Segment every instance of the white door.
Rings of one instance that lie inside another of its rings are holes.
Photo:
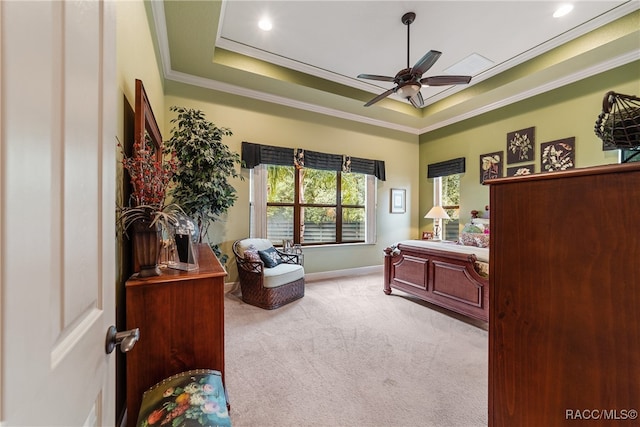
[[[110,1],[0,1],[0,78],[2,146],[0,153],[0,268],[1,278],[0,425],[43,426],[113,425],[115,421],[115,358],[105,354],[104,341],[108,326],[115,323],[115,265],[114,243],[116,99],[115,66],[115,12]]]

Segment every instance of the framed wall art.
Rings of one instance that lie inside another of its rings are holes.
[[[485,181],[489,179],[497,178],[502,177],[503,173],[503,158],[504,154],[505,153],[502,151],[490,153],[480,155],[480,181],[481,185]]]
[[[390,213],[406,213],[406,189],[391,189],[390,202]]]
[[[551,172],[571,169],[575,168],[575,137],[571,137],[550,142],[542,143],[540,147],[541,153],[541,157],[540,168],[542,172]]]
[[[535,127],[531,127],[529,128],[507,133],[507,163],[509,164],[518,163],[535,160]]]
[[[434,236],[433,232],[427,231],[423,231],[422,234],[422,240],[431,240],[435,237]]]
[[[534,164],[526,164],[528,165],[523,165],[512,167],[507,168],[506,176],[509,177],[514,176],[518,176],[529,175],[534,173]]]

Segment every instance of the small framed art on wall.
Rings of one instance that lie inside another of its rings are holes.
[[[391,189],[390,200],[390,213],[406,213],[406,189]]]

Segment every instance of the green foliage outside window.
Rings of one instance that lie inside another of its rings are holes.
[[[295,183],[295,170],[293,166],[279,166],[269,165],[268,168],[267,195],[267,203],[294,203]]]
[[[289,234],[293,228],[295,212],[293,208],[295,204],[295,180],[299,179],[299,202],[301,221],[308,233],[311,225],[325,229],[334,229],[325,234],[321,241],[337,241],[336,231],[338,210],[342,212],[341,224],[345,229],[349,228],[354,234],[348,236],[363,233],[366,216],[365,204],[366,198],[366,175],[355,173],[341,173],[334,171],[319,170],[307,168],[297,170],[292,166],[282,166],[268,165],[267,170],[267,213],[268,233],[272,236],[278,234],[285,238],[290,238]],[[347,233],[343,229],[343,239],[350,240],[363,240],[364,237],[345,237]],[[285,223],[289,223],[289,227],[285,227]],[[354,226],[358,231],[353,232]],[[340,186],[337,185],[340,178]]]
[[[456,207],[447,209],[447,212],[452,219],[458,219],[459,217],[460,191],[460,174],[456,174],[442,177],[442,187],[441,206],[451,207]]]
[[[445,240],[457,240],[459,233],[459,215],[460,193],[460,175],[458,174],[441,177],[441,183],[442,187],[441,194],[441,203],[447,213],[451,218],[443,221],[444,230],[443,232]]]

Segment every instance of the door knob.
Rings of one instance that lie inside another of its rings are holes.
[[[110,326],[107,332],[105,343],[105,350],[107,354],[110,354],[116,346],[120,346],[121,352],[125,353],[131,350],[139,338],[140,335],[138,327],[134,329],[118,332],[115,326]]]

